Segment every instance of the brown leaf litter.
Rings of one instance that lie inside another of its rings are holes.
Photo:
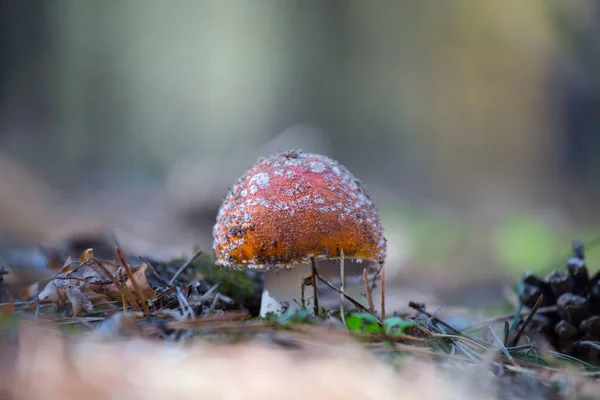
[[[146,305],[145,299],[150,299],[156,297],[156,293],[149,285],[145,274],[148,266],[145,262],[137,266],[131,267],[121,259],[120,261],[101,261],[94,258],[92,250],[88,249],[81,256],[79,261],[71,264],[66,264],[60,272],[50,280],[39,294],[39,300],[50,300],[57,308],[61,308],[70,303],[74,317],[80,315],[84,312],[89,312],[94,308],[94,303],[104,302],[112,300],[121,301],[125,299],[130,304],[139,309],[138,304]],[[132,292],[131,288],[137,289]]]

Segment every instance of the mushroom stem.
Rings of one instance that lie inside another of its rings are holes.
[[[302,309],[302,282],[306,280],[312,281],[313,268],[311,263],[292,265],[290,269],[272,269],[265,272],[263,291],[261,302],[260,316],[264,317],[269,313],[280,315],[289,308],[296,310]],[[362,302],[361,293],[364,293],[363,281],[355,279],[361,277],[365,264],[345,261],[344,276],[344,294],[354,297],[358,301]],[[339,278],[340,274],[339,260],[331,260],[319,261],[315,260],[319,267],[318,275],[329,280]],[[338,294],[319,282],[318,286],[319,290],[318,299],[323,299],[319,303],[327,308],[338,308]],[[305,311],[313,316],[315,312],[314,296],[309,288],[305,288],[304,299]],[[347,281],[351,278],[358,281],[354,284],[349,286]]]
[[[301,309],[301,282],[312,274],[312,264],[298,264],[289,269],[276,269],[270,270],[265,273],[263,292],[261,302],[260,316],[264,317],[269,313],[273,313],[279,315],[289,308],[297,310]],[[305,301],[306,311],[312,314],[314,305],[312,296],[309,296]]]

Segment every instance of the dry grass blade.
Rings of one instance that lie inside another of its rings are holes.
[[[491,334],[494,338],[495,340],[498,344],[501,350],[505,356],[512,364],[516,366],[517,364],[507,349],[505,345],[498,337],[494,331],[490,326],[489,330]]]
[[[376,314],[375,309],[374,303],[372,297],[372,292],[371,288],[368,283],[367,270],[365,267],[363,270],[363,279],[366,292],[366,296],[368,301],[370,311],[372,314]]]
[[[449,324],[430,313],[425,310],[423,304],[412,302],[409,302],[409,307],[410,307],[425,315],[436,322],[453,332],[459,337],[463,337],[472,341],[483,347],[487,347],[490,345],[479,339],[466,334],[455,328]]]
[[[150,312],[145,298],[136,281],[130,268],[128,264],[125,260],[120,248],[116,246],[115,248],[117,256],[120,262],[125,270],[130,281],[133,287],[134,293],[138,299],[142,306],[143,310],[145,316],[149,316]]]
[[[432,334],[432,338],[428,340],[443,339],[450,339],[464,343],[470,346],[471,348],[484,351],[489,349],[490,346],[481,343],[474,338],[470,338],[459,335],[443,334]]]

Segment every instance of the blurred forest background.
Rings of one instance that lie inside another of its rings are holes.
[[[573,237],[589,241],[599,237],[600,151],[600,2],[563,0],[441,1],[243,1],[68,0],[42,1],[1,0],[0,5],[0,177],[1,229],[26,241],[46,239],[51,232],[111,228],[134,250],[172,255],[197,245],[210,250],[212,227],[219,203],[237,177],[260,156],[295,147],[326,154],[342,162],[366,185],[379,208],[389,244],[388,279],[417,288],[427,288],[449,302],[466,303],[503,297],[504,285],[510,285],[526,269],[540,271],[564,264]],[[588,249],[592,272],[600,265],[600,250]]]

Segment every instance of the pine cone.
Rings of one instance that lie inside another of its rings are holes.
[[[537,336],[541,334],[556,351],[579,358],[588,362],[600,362],[600,271],[590,278],[585,260],[583,243],[577,240],[573,242],[573,256],[567,260],[566,271],[552,271],[543,280],[527,272],[522,277],[523,290],[521,294],[521,300],[526,307],[533,308],[541,295],[544,295],[540,307],[556,306],[556,311],[548,312],[535,316],[533,321],[525,328],[525,334],[529,336]]]

